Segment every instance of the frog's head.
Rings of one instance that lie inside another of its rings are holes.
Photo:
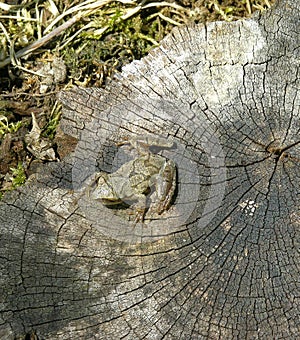
[[[92,199],[99,200],[102,204],[107,205],[112,205],[119,204],[122,202],[121,201],[117,195],[113,187],[108,174],[104,173],[100,173],[97,181],[97,185],[95,189],[92,193],[91,196]]]

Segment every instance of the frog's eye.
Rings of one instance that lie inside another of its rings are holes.
[[[98,178],[98,186],[100,186],[101,184],[101,186],[105,184],[107,184],[107,183],[106,179],[102,176]]]

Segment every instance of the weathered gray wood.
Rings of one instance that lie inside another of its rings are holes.
[[[41,339],[282,339],[296,339],[300,337],[299,271],[300,199],[299,26],[300,8],[293,0],[285,0],[274,9],[252,19],[231,23],[220,22],[174,30],[151,55],[126,67],[118,79],[112,82],[106,90],[92,89],[75,89],[60,96],[66,108],[61,128],[79,139],[74,155],[59,164],[53,164],[22,188],[8,196],[0,205],[0,281],[0,339],[10,339],[34,330]],[[149,222],[148,227],[133,226],[107,209],[79,194],[87,178],[99,169],[112,171],[125,156],[113,144],[124,136],[149,133],[174,138],[177,148],[167,155],[174,158],[178,167],[178,192],[174,206],[162,220]]]

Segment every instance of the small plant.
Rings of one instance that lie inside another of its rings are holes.
[[[16,168],[10,168],[10,172],[7,173],[4,180],[5,184],[3,187],[3,184],[0,193],[0,200],[2,199],[5,193],[6,192],[10,191],[24,184],[26,180],[26,176],[24,166],[23,168],[22,162],[19,162]]]
[[[20,121],[19,121],[15,123],[13,122],[9,123],[7,117],[0,115],[0,138],[1,138],[7,133],[12,133],[17,132],[20,127],[22,126],[22,122]]]
[[[56,131],[56,127],[58,126],[60,120],[61,112],[61,105],[56,101],[50,115],[50,117],[46,126],[44,130],[43,135],[44,137],[48,137],[53,140],[55,136]]]
[[[21,162],[19,162],[17,168],[10,168],[10,169],[12,172],[12,188],[14,189],[21,185],[25,183],[26,179],[25,171]]]

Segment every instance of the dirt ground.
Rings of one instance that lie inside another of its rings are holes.
[[[160,40],[176,26],[187,24],[191,22],[202,23],[219,20],[231,21],[251,16],[257,10],[264,11],[275,2],[270,0],[227,0],[165,1],[160,4],[149,1],[134,1],[125,5],[119,1],[106,1],[106,5],[94,7],[91,1],[70,3],[55,0],[43,1],[39,0],[35,2],[25,1],[9,1],[0,4],[0,181],[0,199],[7,190],[11,190],[20,185],[45,162],[60,160],[74,148],[76,141],[61,134],[57,129],[61,113],[61,106],[57,98],[57,93],[74,85],[104,87],[114,73],[121,71],[122,66],[136,59],[140,59],[159,44]]]

